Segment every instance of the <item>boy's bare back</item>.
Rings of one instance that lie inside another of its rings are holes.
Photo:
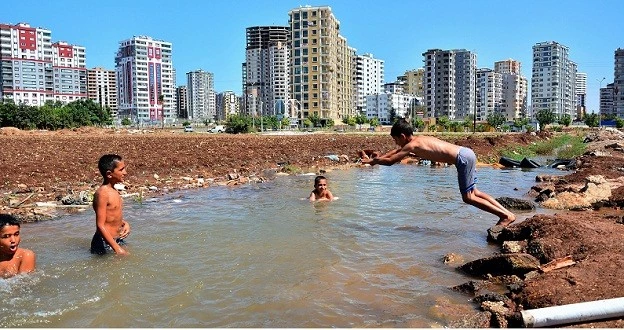
[[[433,161],[440,162],[444,162],[450,164],[456,164],[457,156],[461,147],[431,136],[419,135],[417,136],[412,136],[411,140],[400,150],[407,153],[411,152],[419,157]]]

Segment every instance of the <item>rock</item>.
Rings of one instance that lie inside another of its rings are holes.
[[[451,290],[457,291],[459,292],[471,294],[475,294],[485,286],[485,282],[483,281],[475,281],[471,280],[471,281],[452,287],[451,286]]]
[[[459,263],[464,262],[464,258],[460,255],[453,253],[448,253],[450,254],[446,254],[442,259],[443,263],[448,264],[455,263]]]
[[[518,253],[523,252],[526,246],[526,242],[522,241],[506,241],[502,243],[502,248],[501,248],[503,253]]]
[[[154,179],[159,180],[159,178],[160,178],[158,174],[154,174],[153,177]]]
[[[467,318],[461,320],[450,322],[449,325],[450,328],[490,328],[490,324],[492,316],[491,312],[479,312]]]
[[[150,186],[148,189],[151,191],[158,191],[158,187],[154,186]]]
[[[348,155],[342,154],[344,155],[340,155],[340,160],[345,162],[349,162],[349,158]]]
[[[516,254],[504,254],[475,260],[458,267],[458,269],[471,275],[479,276],[483,276],[490,274],[494,276],[501,275],[523,275],[528,272],[539,269],[540,264],[539,260],[530,254],[522,253]]]
[[[485,302],[503,302],[503,303],[509,300],[509,298],[501,294],[497,293],[490,292],[488,293],[481,294],[473,298],[473,302],[478,303],[476,304],[481,304]]]
[[[193,178],[189,177],[181,177],[181,179],[187,182],[189,182],[193,181]]]
[[[486,301],[481,304],[481,307],[484,311],[488,311],[492,313],[491,323],[490,327],[507,328],[508,324],[506,316],[512,313],[507,307],[505,307],[503,301],[496,302]]]
[[[205,181],[204,182],[204,178],[199,178],[197,179],[197,183],[199,186],[203,186]]]
[[[124,191],[126,190],[126,186],[125,185],[121,183],[118,183],[114,185],[114,189],[116,189],[118,191]]]
[[[508,209],[521,210],[534,210],[536,206],[532,202],[520,199],[507,197],[500,197],[495,199],[504,207]]]
[[[239,178],[239,174],[238,174],[234,172],[235,173],[228,173],[227,175],[227,179],[230,180],[235,180]]]

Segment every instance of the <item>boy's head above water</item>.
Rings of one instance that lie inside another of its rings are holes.
[[[125,165],[123,161],[121,156],[114,154],[107,154],[100,157],[98,164],[98,168],[100,172],[103,177],[105,182],[109,182],[113,181],[113,183],[122,182],[124,177],[126,173],[125,169]]]
[[[326,177],[322,176],[318,175],[320,176],[316,176],[314,183],[314,186],[317,191],[318,189],[318,191],[327,189],[327,181]]]
[[[19,232],[20,230],[20,222],[13,215],[5,214],[0,214],[0,255],[11,255],[16,252],[20,242]]]

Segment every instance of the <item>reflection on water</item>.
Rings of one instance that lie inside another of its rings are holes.
[[[330,189],[339,201],[311,204],[306,199],[313,187],[313,176],[280,177],[271,182],[234,188],[221,187],[178,193],[138,204],[128,200],[124,211],[133,231],[128,240],[129,257],[91,256],[88,251],[95,225],[92,211],[52,221],[22,225],[22,245],[37,252],[38,270],[33,274],[0,281],[0,324],[9,327],[361,327],[369,326],[423,327],[444,325],[449,317],[432,308],[441,300],[468,307],[467,297],[447,289],[468,279],[439,260],[447,253],[458,253],[468,261],[495,251],[486,242],[486,230],[497,221],[495,217],[462,203],[457,186],[455,169],[396,165],[327,173]],[[479,168],[479,188],[494,196],[522,197],[534,183],[536,172]],[[517,214],[521,220],[533,214]]]

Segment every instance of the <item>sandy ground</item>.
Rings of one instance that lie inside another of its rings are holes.
[[[388,133],[333,133],[278,136],[272,135],[244,135],[185,133],[181,131],[135,131],[86,128],[53,132],[32,131],[28,132],[4,127],[0,131],[0,176],[1,212],[17,214],[24,222],[49,219],[76,208],[38,207],[36,202],[53,202],[59,205],[62,198],[69,204],[78,204],[93,192],[101,182],[96,160],[105,153],[121,154],[129,167],[125,194],[161,194],[181,189],[207,189],[215,185],[246,184],[250,181],[263,181],[278,172],[312,172],[356,166],[357,151],[362,149],[389,150],[395,147]],[[619,297],[624,283],[624,211],[624,187],[614,190],[610,200],[585,211],[562,211],[554,215],[538,215],[510,227],[530,230],[533,238],[543,241],[550,259],[571,255],[577,264],[523,280],[521,289],[509,294],[516,310]],[[537,135],[515,133],[502,135],[439,135],[443,139],[474,149],[481,163],[496,163],[500,156],[500,150],[510,145],[525,144],[550,137],[546,132]],[[578,170],[566,177],[566,182],[582,182],[588,174],[602,174],[609,178],[624,176],[624,159],[616,156],[583,156]],[[620,319],[580,325],[599,327],[623,327],[624,321]],[[557,189],[567,189],[561,183]]]

